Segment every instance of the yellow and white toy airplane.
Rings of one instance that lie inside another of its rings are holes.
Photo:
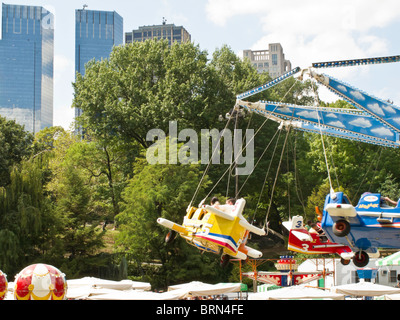
[[[182,225],[177,224],[168,220],[162,218],[158,218],[157,222],[163,226],[179,233],[180,236],[187,240],[188,243],[203,251],[216,253],[217,254],[222,254],[221,265],[231,257],[243,260],[246,260],[248,256],[252,258],[261,258],[261,252],[245,245],[250,231],[260,236],[265,235],[265,230],[256,227],[252,225],[243,217],[242,213],[246,203],[245,199],[238,199],[234,205],[223,205],[211,206],[207,205],[201,208],[189,207]]]

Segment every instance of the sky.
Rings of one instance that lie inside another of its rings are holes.
[[[193,42],[211,55],[217,49],[227,44],[238,56],[246,49],[267,49],[269,43],[281,42],[286,59],[290,60],[293,68],[298,66],[303,69],[310,67],[315,62],[386,56],[400,55],[400,44],[398,32],[400,28],[400,1],[396,0],[258,0],[129,0],[2,0],[7,4],[13,4],[43,6],[55,15],[54,109],[54,124],[69,129],[73,121],[74,111],[71,107],[73,96],[72,84],[75,78],[75,9],[82,9],[85,4],[91,10],[116,11],[124,18],[124,33],[136,29],[140,26],[161,24],[164,16],[168,23],[184,27],[191,34]],[[389,99],[400,107],[399,75],[400,63],[389,64],[329,69],[318,69],[318,73],[325,73],[352,85],[368,93],[385,100]],[[337,100],[337,97],[322,90],[321,98],[327,102]],[[228,111],[233,106],[227,106]]]

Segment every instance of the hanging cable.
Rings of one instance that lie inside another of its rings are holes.
[[[314,83],[313,81],[311,82],[314,95],[314,102],[316,113],[317,113],[318,125],[320,129],[320,133],[323,150],[324,154],[325,162],[327,170],[328,177],[330,186],[330,192],[332,196],[334,193],[334,191],[330,174],[329,164],[328,163],[327,154],[323,137],[321,122],[320,116],[318,110],[319,103],[319,99],[314,87]]]
[[[263,228],[265,229],[266,228],[268,223],[267,223],[272,203],[274,192],[278,178],[278,177],[283,156],[286,146],[290,130],[290,126],[289,125],[286,136],[284,144],[282,148],[282,151],[276,174],[274,182],[271,193],[270,204],[268,208],[267,214],[265,220]]]
[[[301,204],[303,208],[304,214],[306,213],[306,208],[305,208],[303,196],[301,192],[301,189],[298,184],[297,167],[297,135],[295,136],[294,153],[294,163],[295,181],[295,188],[298,199]]]
[[[273,138],[270,143],[272,142],[278,132],[280,132],[279,133],[275,146],[272,156],[270,160],[270,164],[269,164],[267,172],[263,183],[262,188],[260,192],[259,198],[257,203],[255,209],[253,216],[252,222],[254,221],[259,205],[261,201],[262,195],[267,182],[267,178],[268,178],[271,167],[276,151],[280,136],[281,130],[278,130],[275,134]]]
[[[261,129],[266,123],[269,119],[269,117],[265,119],[265,120],[259,128],[251,139],[247,143],[245,147],[239,152],[237,156],[227,169],[213,187],[210,191],[205,198],[205,199],[209,197],[216,187],[227,173],[229,170],[230,172],[233,167],[233,166],[239,158],[243,152],[252,141],[253,140],[254,140],[256,135],[258,134]]]
[[[359,185],[354,197],[354,199],[357,199],[360,188],[364,185],[364,182],[371,169],[373,164],[374,164],[378,157],[377,165],[378,163],[379,165],[381,155],[382,153],[382,148],[379,148],[378,152],[375,155],[373,161],[371,161],[369,166],[360,184]],[[372,184],[372,180],[371,178],[371,182]],[[375,170],[374,173],[376,170],[375,168]],[[371,188],[371,183],[370,186]]]
[[[211,161],[214,156],[215,152],[217,151],[217,147],[219,147],[221,141],[223,136],[223,134],[228,127],[231,120],[231,117],[229,117],[229,118],[224,129],[223,129],[222,133],[219,138],[218,142],[215,147],[209,160],[206,168],[203,173],[202,177],[197,187],[190,203],[188,207],[191,207],[199,191],[205,177],[208,172],[209,168],[211,164]]]
[[[241,150],[236,158],[227,169],[213,187],[207,195],[203,200],[203,201],[211,195],[211,194],[226,174],[229,170],[230,171],[233,165],[238,159],[250,143],[254,140],[256,136],[269,119],[272,115],[275,109],[271,112],[270,112],[268,116],[263,123],[258,129],[251,139],[248,142],[245,147]],[[190,203],[190,207],[191,206],[195,199],[199,191],[201,184],[203,181],[211,163],[212,155],[211,157],[205,171],[204,170],[203,175],[200,182]],[[290,89],[286,92],[284,96],[281,100],[280,102],[282,102],[293,88],[299,80],[297,79],[296,78],[293,84]],[[228,127],[229,122],[228,122],[224,130]],[[213,155],[215,154],[216,148],[215,149]],[[222,137],[222,135],[221,134],[220,141]],[[277,105],[275,108],[279,107]],[[218,143],[217,146],[219,145]]]

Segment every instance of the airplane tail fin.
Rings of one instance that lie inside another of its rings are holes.
[[[291,229],[295,230],[298,229],[304,229],[303,222],[303,217],[301,216],[294,216],[292,222]]]

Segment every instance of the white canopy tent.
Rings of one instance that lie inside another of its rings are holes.
[[[93,277],[83,277],[85,278],[77,279],[67,280],[67,299],[87,299],[91,297],[108,294],[112,294],[119,291],[142,291],[151,289],[150,283],[131,281],[133,280],[126,280],[118,281],[106,280]]]
[[[380,296],[390,294],[395,294],[400,293],[400,289],[398,288],[376,284],[369,282],[361,281],[361,282],[332,287],[331,291],[335,293],[340,293],[345,295],[354,296]]]
[[[220,283],[215,285],[199,282],[192,282],[168,287],[168,292],[160,293],[131,290],[109,290],[109,292],[98,294],[92,291],[92,293],[85,299],[90,300],[175,300],[198,296],[218,295],[226,293],[239,292],[241,287],[241,283]]]
[[[132,289],[139,290],[150,290],[151,288],[150,283],[142,282],[138,282],[130,280],[115,281],[102,279],[93,277],[83,277],[85,278],[68,280],[67,281],[68,288],[80,287],[85,286],[89,286],[99,288],[109,289],[122,290],[128,290]]]
[[[249,296],[249,300],[312,300],[316,299],[320,300],[344,300],[344,295],[342,294],[334,293],[320,289],[307,287],[303,286],[290,286],[292,287],[287,287],[270,291],[255,293]]]
[[[127,290],[123,291],[115,290],[110,290],[108,293],[96,295],[92,295],[86,298],[86,300],[176,300],[181,299],[184,294],[178,290],[175,292],[170,292],[158,293],[146,291]]]
[[[209,284],[201,282],[193,281],[193,282],[171,286],[168,287],[168,292],[173,292],[177,290],[183,294],[183,298],[199,296],[219,295],[223,294],[236,292],[240,292],[241,288],[241,283],[227,283]]]

